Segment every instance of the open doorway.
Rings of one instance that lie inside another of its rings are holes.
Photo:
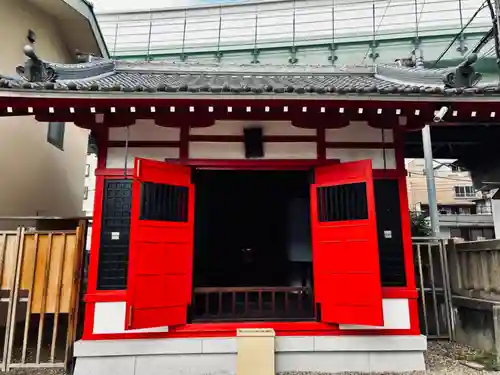
[[[309,195],[310,171],[251,171],[199,170],[194,172],[195,200],[194,289],[193,314],[194,320],[226,320],[311,319],[313,315],[312,274],[312,254],[310,224],[310,200]]]

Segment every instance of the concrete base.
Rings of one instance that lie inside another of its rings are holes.
[[[76,360],[75,375],[107,375],[111,374],[130,375],[179,375],[236,375],[237,342],[235,337],[227,338],[159,339],[98,341],[80,341],[75,344],[75,354]],[[310,371],[326,373],[351,372],[400,372],[425,370],[425,366],[423,354],[427,347],[427,342],[425,336],[327,336],[275,337],[275,363],[277,372],[300,371]]]

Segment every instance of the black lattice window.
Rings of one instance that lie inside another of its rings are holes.
[[[367,200],[366,191],[366,183],[362,182],[342,185],[323,187],[317,188],[318,220],[322,222],[344,221],[351,220],[362,220],[368,218]]]
[[[383,179],[374,181],[374,188],[376,212],[379,255],[381,281],[383,286],[402,286],[406,285],[406,279],[404,259],[404,252],[402,234],[401,211],[398,182],[397,180]]]
[[[177,222],[187,222],[188,218],[188,188],[184,186],[178,186],[165,184],[161,184],[149,182],[143,182],[141,189],[141,203],[140,220],[147,220]]]
[[[130,180],[105,180],[104,189],[99,256],[97,290],[121,290],[126,289],[128,264],[131,204],[132,184]]]

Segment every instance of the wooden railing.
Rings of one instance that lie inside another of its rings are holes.
[[[249,320],[305,320],[314,318],[314,306],[312,289],[308,287],[201,287],[194,290],[195,295],[193,309],[193,320],[200,321],[226,321]]]

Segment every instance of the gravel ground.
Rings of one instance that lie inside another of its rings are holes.
[[[480,352],[471,348],[461,345],[453,343],[432,341],[428,343],[428,350],[425,356],[426,357],[427,371],[419,372],[404,373],[410,375],[442,375],[446,374],[469,375],[484,375],[491,374],[500,375],[499,371],[479,371],[461,364],[465,359],[474,360],[478,362],[491,364],[491,357],[487,356]],[[10,375],[64,375],[63,371],[59,369],[17,369],[7,373]],[[329,374],[311,373],[295,373],[284,373],[280,375],[327,375]],[[358,375],[358,373],[344,373],[344,375]],[[383,375],[392,375],[388,373]]]

